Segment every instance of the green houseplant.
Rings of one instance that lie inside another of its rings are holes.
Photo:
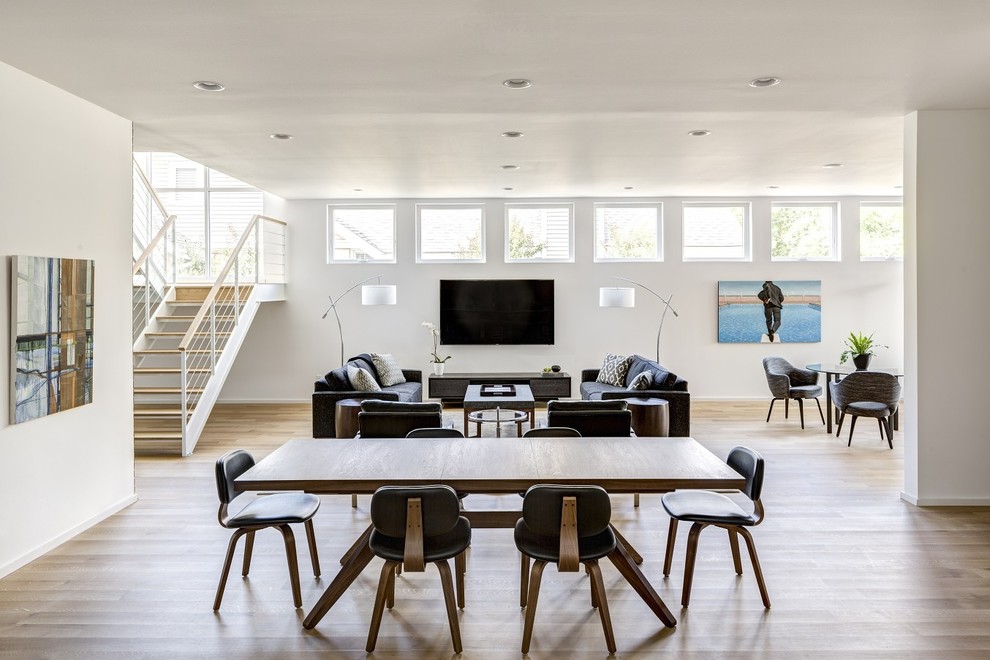
[[[840,355],[840,363],[846,363],[850,356],[858,370],[863,370],[867,369],[876,349],[887,347],[874,341],[872,334],[868,336],[860,333],[850,332],[849,336],[843,340],[846,348]]]

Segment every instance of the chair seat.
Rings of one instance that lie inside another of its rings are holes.
[[[559,554],[560,536],[547,536],[536,534],[520,519],[516,525],[514,535],[517,548],[526,555],[535,559],[555,563],[559,561]],[[594,536],[579,538],[579,556],[581,561],[596,560],[608,555],[616,547],[616,538],[610,527],[605,530]]]
[[[302,523],[312,518],[319,508],[320,500],[318,496],[305,493],[277,493],[257,497],[249,502],[245,507],[229,518],[226,522],[226,527],[235,528],[278,525],[283,524]]]
[[[803,385],[801,386],[793,386],[789,388],[789,396],[792,398],[817,398],[823,394],[823,388],[818,385]]]
[[[755,525],[757,519],[755,515],[744,510],[730,498],[718,493],[707,491],[686,491],[667,492],[662,498],[662,504],[670,516],[679,520],[694,522],[711,523],[720,523],[745,526]]]
[[[424,559],[426,563],[452,558],[464,551],[470,545],[471,529],[469,521],[465,517],[460,517],[452,530],[444,534],[424,538]],[[388,560],[402,562],[404,558],[404,538],[385,535],[374,529],[369,540],[369,547],[375,555]]]
[[[849,404],[845,407],[844,412],[855,415],[860,416],[879,418],[888,417],[891,413],[890,409],[886,404],[878,402],[862,401],[864,402],[854,402]]]

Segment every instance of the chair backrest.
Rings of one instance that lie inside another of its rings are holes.
[[[530,429],[524,433],[524,437],[582,437],[581,433],[575,429],[569,427],[549,426],[547,427],[539,427]]]
[[[594,437],[627,437],[631,435],[631,412],[627,410],[579,411],[554,411],[548,410],[547,419],[547,425],[557,427],[567,427],[575,429],[583,436]]]
[[[372,399],[362,401],[361,410],[358,415],[359,431],[362,438],[406,437],[409,432],[419,428],[442,427],[442,405],[438,402],[397,402]]]
[[[439,484],[426,486],[382,486],[374,493],[371,501],[370,512],[371,520],[375,530],[387,536],[399,538],[405,537],[406,527],[407,501],[412,498],[419,498],[421,502],[423,533],[423,538],[441,535],[451,531],[457,523],[460,514],[459,501],[454,490],[446,485]]]
[[[229,504],[242,493],[233,489],[234,480],[253,466],[255,462],[251,454],[245,450],[233,450],[218,458],[215,465],[215,474],[218,497],[222,505]]]
[[[451,428],[435,427],[413,429],[406,434],[406,438],[443,438],[448,437],[463,438],[464,434],[459,430]]]
[[[765,463],[763,457],[755,451],[746,447],[737,446],[730,451],[726,461],[727,464],[746,479],[746,484],[742,491],[747,497],[755,502],[760,500],[764,479]]]
[[[523,502],[523,519],[527,527],[536,534],[555,537],[560,535],[563,497],[572,497],[576,498],[577,526],[578,538],[592,536],[600,533],[608,527],[611,515],[610,500],[606,491],[599,486],[583,485],[560,485],[538,484],[531,487],[526,491]]]
[[[882,403],[888,406],[892,412],[897,408],[901,394],[901,386],[896,376],[885,372],[863,370],[847,374],[840,382],[831,384],[833,396],[837,407],[841,409],[850,403],[857,402],[875,402]]]
[[[779,398],[787,397],[791,385],[788,373],[793,369],[793,365],[784,358],[777,356],[769,356],[762,359],[763,366],[766,376],[768,385],[772,395]]]

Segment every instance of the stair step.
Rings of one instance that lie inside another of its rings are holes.
[[[150,338],[183,338],[187,333],[183,331],[157,331],[155,332],[145,332],[144,335]],[[218,336],[228,336],[232,334],[230,331],[216,331],[214,334]],[[202,331],[193,334],[207,336],[211,334],[209,331]]]
[[[158,440],[156,439],[165,440],[181,440],[182,436],[181,431],[177,432],[135,432],[133,437],[137,440]]]
[[[135,407],[133,413],[135,417],[181,417],[182,416],[181,409],[177,407],[173,408],[141,408]],[[193,411],[193,407],[187,407],[187,414],[191,415]]]
[[[155,317],[157,320],[167,322],[176,321],[176,322],[180,321],[191,322],[195,317],[195,315],[160,315]],[[228,321],[233,320],[237,317],[234,315],[215,315],[217,320]]]
[[[136,355],[144,354],[151,355],[168,355],[173,354],[178,355],[181,351],[177,348],[172,349],[141,349],[132,351]],[[186,353],[209,353],[210,349],[187,349]]]
[[[135,394],[181,394],[182,391],[180,387],[134,387],[133,390]],[[188,387],[186,389],[187,394],[201,394],[205,388]]]
[[[137,367],[132,370],[136,374],[181,374],[181,369],[174,367]],[[212,370],[208,368],[187,368],[187,372],[192,373],[208,373]]]

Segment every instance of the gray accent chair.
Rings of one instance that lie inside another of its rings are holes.
[[[897,411],[901,394],[901,386],[896,376],[884,372],[856,371],[846,376],[840,381],[829,384],[832,400],[839,412],[836,434],[839,437],[846,414],[852,415],[849,432],[849,440],[847,446],[851,446],[852,437],[857,417],[861,416],[877,418],[882,439],[886,438],[890,449],[893,448],[892,440],[893,436],[890,417]]]
[[[788,416],[789,400],[794,399],[798,402],[801,424],[801,429],[805,428],[804,422],[803,399],[815,399],[824,426],[825,420],[818,397],[822,395],[823,389],[818,383],[819,373],[796,367],[782,357],[771,356],[763,359],[763,364],[769,388],[773,397],[767,416],[767,422],[769,422],[774,404],[778,400],[785,400],[785,420]]]

